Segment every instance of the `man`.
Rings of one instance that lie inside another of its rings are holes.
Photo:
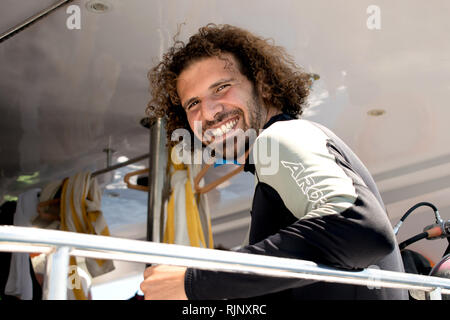
[[[169,140],[174,129],[187,128],[206,146],[226,146],[221,156],[237,160],[245,165],[245,170],[255,174],[257,180],[251,213],[252,218],[249,235],[249,244],[240,248],[240,252],[308,260],[346,270],[359,270],[369,267],[403,272],[403,266],[395,238],[379,193],[368,171],[346,145],[329,130],[315,123],[297,118],[302,114],[309,91],[309,75],[299,70],[282,49],[242,29],[226,25],[222,26],[208,25],[191,38],[188,44],[177,43],[164,57],[162,62],[149,73],[153,100],[149,103],[149,111],[156,115],[168,117],[167,132]],[[371,288],[360,286],[212,271],[162,265],[147,268],[141,287],[146,299],[231,299],[263,296],[275,298],[310,299],[407,299],[406,291],[397,289]],[[261,160],[259,150],[269,144],[277,146],[276,153],[272,153],[272,164],[277,164],[276,170],[269,170]],[[254,130],[259,134],[255,141],[236,139],[238,133]]]

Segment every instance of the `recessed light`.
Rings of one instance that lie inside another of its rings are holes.
[[[384,115],[387,112],[383,109],[372,109],[373,110],[370,110],[366,113],[370,116],[372,116],[376,117]]]
[[[121,163],[125,162],[129,160],[129,158],[125,156],[119,156],[117,159],[118,162]]]
[[[86,7],[88,11],[95,13],[105,13],[111,10],[112,9],[112,5],[107,2],[103,0],[92,0],[88,2],[87,1]]]

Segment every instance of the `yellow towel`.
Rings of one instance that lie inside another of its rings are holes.
[[[201,224],[200,214],[196,199],[193,191],[189,167],[182,163],[178,164],[173,163],[171,159],[172,152],[169,152],[169,163],[171,174],[171,192],[170,197],[166,205],[166,221],[163,242],[207,248],[205,247],[213,248],[213,240],[209,216],[207,218],[207,229],[205,234]]]

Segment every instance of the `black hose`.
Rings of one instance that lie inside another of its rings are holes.
[[[416,235],[406,240],[399,244],[399,249],[401,250],[415,242],[416,242],[422,239],[427,238],[428,234],[427,232],[423,232],[421,233]]]
[[[448,236],[447,239],[448,243],[449,243],[445,252],[443,256],[447,256],[445,255],[450,254],[450,239]]]
[[[421,206],[428,206],[432,208],[434,212],[438,211],[438,209],[432,204],[428,202],[422,202],[418,203],[413,206],[404,214],[400,220],[400,221],[404,221],[410,214],[412,212],[416,209]]]

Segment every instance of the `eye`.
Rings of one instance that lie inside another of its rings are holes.
[[[220,85],[216,90],[216,92],[219,92],[225,89],[225,88],[230,86],[230,84],[222,84],[224,85]]]
[[[199,101],[197,100],[195,100],[189,104],[186,109],[187,110],[189,110],[193,107],[199,103]]]

